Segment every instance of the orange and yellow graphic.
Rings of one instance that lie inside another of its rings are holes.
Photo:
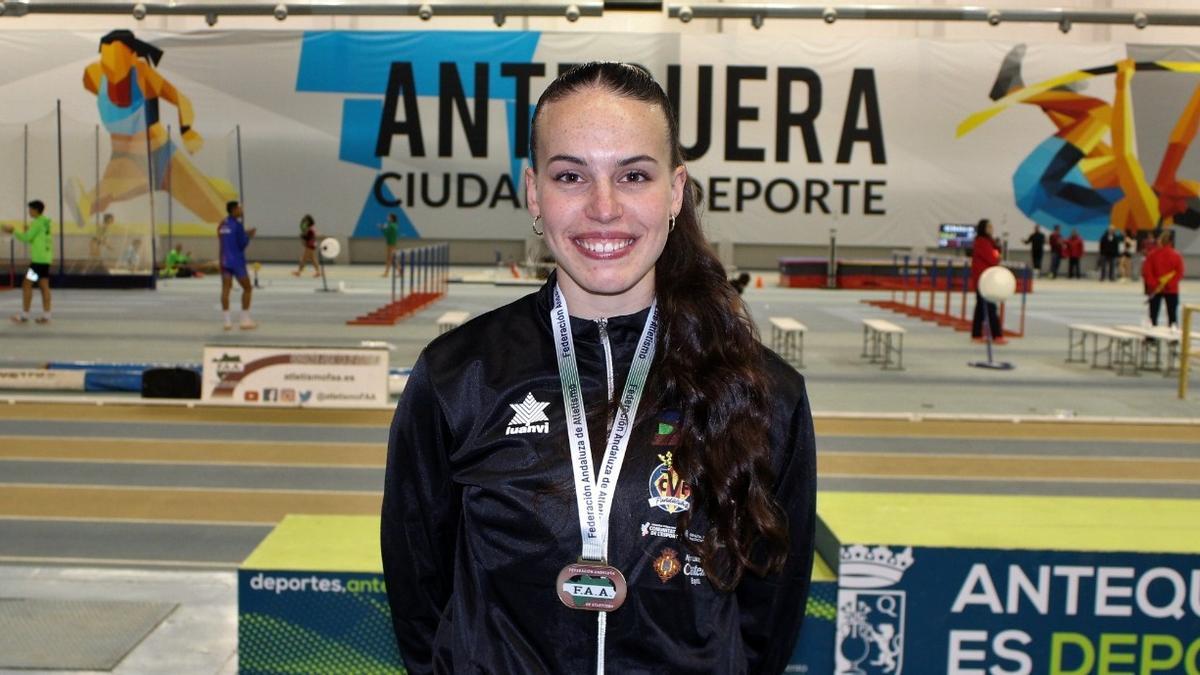
[[[99,60],[88,65],[83,76],[83,87],[96,96],[101,120],[111,137],[111,156],[94,191],[85,191],[78,179],[72,179],[70,186],[71,204],[79,225],[87,222],[94,213],[104,212],[112,203],[130,200],[151,190],[169,190],[171,195],[205,222],[217,223],[225,217],[224,203],[237,198],[236,192],[227,181],[205,176],[176,148],[160,118],[159,102],[164,100],[176,107],[182,141],[189,155],[196,153],[203,145],[203,137],[193,128],[194,114],[190,100],[155,68],[163,54],[161,49],[137,39],[129,30],[114,30],[101,39]]]
[[[1102,230],[1111,222],[1119,229],[1146,231],[1173,224],[1200,228],[1200,182],[1178,178],[1177,171],[1200,125],[1200,85],[1195,91],[1176,122],[1156,178],[1151,185],[1135,151],[1135,128],[1130,84],[1138,71],[1163,71],[1200,74],[1200,63],[1159,61],[1140,63],[1127,58],[1109,66],[1069,72],[1027,87],[1020,77],[1025,45],[1018,45],[1007,55],[990,95],[996,103],[967,117],[956,129],[960,138],[1012,106],[1021,103],[1038,106],[1056,128],[1056,133],[1041,143],[1017,168],[1013,180],[1017,204],[1032,220],[1047,227],[1059,225]],[[1078,84],[1091,77],[1115,73],[1115,94],[1112,103],[1077,92]]]

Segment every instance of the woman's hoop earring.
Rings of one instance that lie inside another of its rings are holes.
[[[534,217],[532,225],[531,223],[531,228],[535,235],[540,237],[544,235],[544,231],[539,231],[536,226],[541,217],[540,215]]]
[[[675,229],[676,219],[674,215],[671,216],[669,216],[669,226],[668,233],[670,234]]]

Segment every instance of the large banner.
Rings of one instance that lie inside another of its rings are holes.
[[[991,218],[1000,232],[1022,239],[1035,222],[1096,238],[1109,221],[1141,230],[1172,222],[1179,225],[1181,249],[1198,251],[1200,159],[1188,151],[1200,112],[1200,48],[1113,44],[1068,45],[902,40],[763,39],[746,35],[414,31],[410,32],[141,32],[136,36],[8,31],[0,35],[0,148],[23,148],[23,124],[46,117],[61,99],[65,116],[98,126],[99,136],[73,155],[102,154],[96,175],[66,176],[68,211],[80,224],[146,195],[146,187],[123,191],[121,181],[138,180],[156,194],[168,193],[171,221],[203,233],[218,217],[224,199],[242,198],[249,222],[265,235],[297,235],[300,217],[310,212],[324,235],[373,237],[389,212],[397,213],[403,234],[430,238],[523,239],[528,230],[522,182],[532,104],[558,71],[586,59],[625,60],[647,67],[676,101],[690,171],[705,191],[704,215],[712,240],[768,244],[822,244],[835,227],[840,244],[905,247],[936,245],[937,225]],[[0,188],[0,220],[21,220],[22,198],[57,194],[52,171],[8,181],[22,165],[6,156]],[[29,158],[35,168],[46,164],[47,149]],[[111,55],[129,47],[125,62]]]
[[[839,574],[837,634],[835,650],[836,675],[888,675],[940,673],[951,675],[1029,675],[1036,672],[1058,675],[1199,673],[1200,669],[1200,556],[1192,555],[895,547],[843,546]]]

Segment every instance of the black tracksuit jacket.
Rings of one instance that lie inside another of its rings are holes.
[[[554,277],[540,291],[479,317],[431,342],[414,366],[392,423],[382,515],[381,545],[388,595],[399,647],[410,673],[596,673],[597,614],[563,607],[554,588],[559,569],[581,556],[581,539],[550,317]],[[650,397],[643,400],[610,510],[610,563],[623,572],[630,590],[623,606],[609,614],[605,653],[607,673],[779,673],[785,668],[804,616],[812,559],[815,505],[815,455],[811,416],[802,376],[764,348],[772,390],[771,461],[776,475],[775,496],[787,516],[792,551],[781,573],[764,579],[749,573],[733,593],[714,590],[673,526],[680,515],[652,503],[678,415],[651,409]],[[594,451],[604,447],[608,372],[598,321],[570,319]],[[607,320],[606,331],[614,366],[615,392],[621,391],[648,309],[636,314]],[[521,424],[515,411],[529,396],[543,406],[548,423]],[[704,515],[694,512],[691,533],[703,532]]]

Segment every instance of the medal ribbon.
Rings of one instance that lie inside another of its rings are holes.
[[[563,396],[576,492],[582,542],[582,559],[592,561],[607,561],[609,506],[612,500],[632,430],[632,426],[655,351],[658,324],[656,300],[652,305],[633,358],[599,472],[594,471],[582,393],[567,305],[560,289],[556,285],[554,306],[551,312],[551,321],[556,334],[556,354]]]

